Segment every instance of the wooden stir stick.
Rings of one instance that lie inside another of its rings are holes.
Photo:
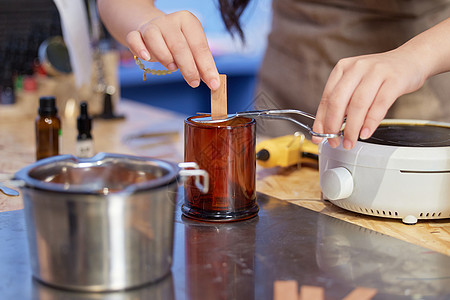
[[[314,286],[302,285],[300,291],[299,300],[321,300],[325,299],[324,293],[324,289],[322,287]]]
[[[276,280],[274,283],[274,300],[321,300],[325,299],[325,292],[323,287],[303,285],[300,289],[300,293],[298,295],[298,285],[297,281],[293,280]],[[370,300],[377,294],[377,290],[372,288],[357,287],[342,299],[344,300]]]
[[[274,300],[297,300],[298,298],[298,285],[297,281],[293,280],[287,280],[285,281],[275,281],[274,284]]]
[[[219,75],[220,79],[220,88],[214,91],[211,90],[211,116],[212,120],[218,120],[227,118],[227,83],[226,76],[225,74],[221,74]]]

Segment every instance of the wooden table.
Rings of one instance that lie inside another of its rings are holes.
[[[319,183],[319,174],[316,165],[305,165],[298,167],[265,169],[258,167],[257,172],[257,191],[261,192],[312,210],[415,244],[450,256],[450,219],[420,221],[415,225],[406,225],[397,219],[380,218],[359,214],[344,210],[332,204],[322,200]],[[183,120],[185,116],[134,102],[121,100],[116,110],[126,115],[125,120],[94,120],[93,133],[95,151],[132,154],[146,156],[151,156],[176,162],[183,161]],[[4,180],[23,167],[35,161],[35,150],[34,119],[29,117],[0,118],[0,182]],[[74,153],[76,138],[76,120],[72,119],[63,119],[63,143],[62,150],[63,154]],[[0,194],[0,211],[7,211],[21,209],[23,205],[21,197],[10,197]],[[143,134],[147,137],[137,137]]]

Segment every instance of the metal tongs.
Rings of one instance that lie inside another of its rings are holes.
[[[343,130],[341,130],[337,133],[318,133],[313,131],[311,127],[294,119],[294,118],[287,116],[283,116],[286,114],[294,114],[303,116],[313,120],[315,120],[315,116],[311,114],[299,110],[291,109],[269,109],[265,110],[260,110],[250,111],[238,112],[234,114],[228,114],[227,118],[217,119],[212,119],[210,115],[205,113],[200,113],[206,116],[193,119],[191,120],[200,123],[214,123],[228,121],[233,119],[237,117],[262,117],[274,119],[278,119],[287,120],[293,122],[308,131],[311,136],[323,138],[334,138],[339,137],[343,135]]]

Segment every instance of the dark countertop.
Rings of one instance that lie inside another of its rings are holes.
[[[23,210],[0,213],[0,294],[2,299],[244,299],[273,299],[273,286],[275,280],[296,280],[299,285],[309,285],[323,287],[326,299],[342,299],[356,287],[376,288],[378,292],[373,299],[450,299],[450,257],[298,206],[259,193],[258,201],[260,208],[259,216],[250,220],[232,223],[204,223],[190,220],[180,216],[180,207],[176,208],[174,259],[171,274],[159,282],[126,292],[108,293],[77,293],[52,288],[33,280],[30,273]]]

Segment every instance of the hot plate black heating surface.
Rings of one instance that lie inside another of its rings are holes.
[[[406,124],[381,124],[376,130],[372,136],[368,139],[363,141],[368,143],[392,146],[417,147],[446,147],[450,146],[450,127],[434,125]]]

